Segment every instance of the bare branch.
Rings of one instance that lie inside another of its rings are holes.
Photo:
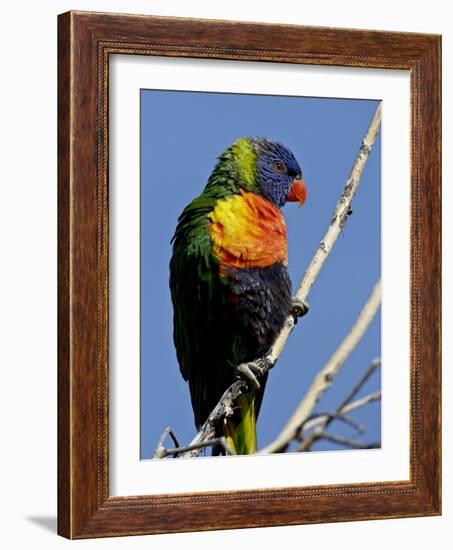
[[[352,389],[348,395],[340,404],[337,408],[336,414],[344,414],[347,407],[377,368],[381,365],[381,359],[375,359]],[[303,437],[300,445],[297,450],[300,452],[306,451],[310,449],[314,442],[323,437],[326,429],[335,417],[331,417],[326,417],[324,421],[307,437]],[[380,391],[379,394],[380,399]]]
[[[343,341],[323,368],[317,374],[305,396],[291,416],[286,425],[274,441],[259,451],[260,454],[282,452],[296,436],[301,427],[308,418],[321,398],[330,386],[347,359],[359,342],[373,319],[381,303],[381,284],[380,279],[376,284],[354,325]]]
[[[156,447],[156,449],[163,448],[163,444],[167,436],[170,435],[176,447],[179,447],[179,443],[177,438],[176,437],[176,436],[170,427],[166,427],[164,431],[163,431]]]
[[[157,446],[154,452],[153,459],[161,459],[171,455],[175,456],[193,451],[199,451],[204,448],[214,446],[221,446],[224,450],[227,455],[232,455],[234,454],[227,442],[226,438],[222,436],[223,437],[216,438],[182,447],[177,447],[169,449],[162,446]]]
[[[180,455],[182,457],[190,457],[197,456],[199,447],[196,446],[215,437],[216,431],[216,427],[227,418],[232,415],[235,400],[244,392],[247,390],[247,383],[243,380],[238,380],[226,390],[216,406],[211,413],[199,432],[191,442],[190,446],[195,447],[187,452]]]
[[[375,391],[349,404],[342,409],[343,413],[347,414],[352,411],[363,407],[368,404],[372,402],[379,401],[381,400],[381,391]]]
[[[336,207],[329,226],[318,248],[305,273],[294,297],[300,301],[305,301],[320,271],[345,225],[351,210],[351,203],[359,186],[362,173],[380,128],[381,118],[381,103],[377,107],[350,174]],[[268,358],[273,365],[281,354],[294,325],[293,317],[287,319],[287,322],[274,343]]]
[[[346,223],[351,211],[351,204],[360,183],[362,173],[379,130],[381,121],[381,103],[376,109],[365,137],[362,142],[359,152],[332,217],[329,226],[312,259],[305,273],[295,294],[294,299],[300,302],[305,302],[312,287],[321,269]],[[220,400],[190,444],[194,445],[206,441],[215,436],[217,427],[230,412],[237,397],[248,390],[248,384],[242,380],[237,380],[224,393]],[[262,368],[262,376],[273,367],[283,351],[286,342],[294,327],[296,319],[291,313],[287,318],[283,327],[265,358],[256,359],[256,363]],[[179,456],[196,456],[196,450]],[[270,449],[265,452],[275,452]]]
[[[344,400],[340,404],[337,410],[341,411],[352,401],[357,394],[362,388],[371,376],[381,365],[381,359],[377,358],[372,361],[371,364]]]
[[[340,445],[356,449],[373,449],[380,448],[381,445],[380,442],[365,443],[360,441],[355,440],[346,438],[326,432],[322,432],[317,436],[317,440],[324,439]]]
[[[314,427],[324,424],[328,420],[337,420],[346,424],[350,426],[354,429],[359,433],[364,433],[365,429],[363,425],[352,418],[340,412],[322,412],[310,416],[304,424],[300,427],[296,436],[298,439],[302,439],[304,437],[304,433],[307,432]]]
[[[379,401],[381,398],[381,391],[376,391],[365,396],[351,403],[343,408],[341,416],[345,417],[348,413],[363,407],[372,402]],[[311,418],[305,423],[303,427],[303,431],[309,431],[324,423],[326,420],[332,416],[334,419],[338,416],[334,414],[336,413],[331,414],[327,413],[321,413]]]

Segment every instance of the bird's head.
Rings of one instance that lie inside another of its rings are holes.
[[[245,188],[263,196],[280,208],[287,202],[298,202],[301,206],[305,201],[307,192],[300,167],[293,153],[285,146],[280,143],[261,138],[242,138],[234,143],[231,148],[241,184]]]

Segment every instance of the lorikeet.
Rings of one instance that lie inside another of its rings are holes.
[[[173,240],[173,253],[170,264],[170,286],[174,312],[174,342],[182,375],[189,384],[196,427],[200,428],[224,392],[239,374],[249,379],[250,391],[240,397],[233,416],[229,417],[224,427],[224,434],[231,449],[238,454],[250,454],[256,451],[256,423],[266,383],[267,375],[258,382],[253,361],[267,352],[292,308],[291,284],[287,270],[286,224],[280,209],[287,201],[305,202],[306,190],[299,164],[290,150],[281,144],[263,138],[242,138],[229,147],[220,157],[202,193],[186,206],[179,218]]]

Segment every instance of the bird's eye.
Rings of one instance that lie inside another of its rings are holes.
[[[285,171],[285,165],[281,162],[278,161],[274,163],[274,168],[277,172],[282,173],[286,172]]]

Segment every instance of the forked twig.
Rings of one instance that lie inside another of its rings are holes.
[[[381,366],[381,359],[375,359],[355,385],[347,396],[336,409],[335,414],[345,414],[348,406],[370,377],[375,371],[375,370]],[[301,438],[301,442],[297,450],[297,451],[301,452],[309,450],[315,441],[322,439],[326,439],[325,432],[326,429],[334,419],[332,415],[331,417],[327,417],[307,436]],[[373,400],[368,397],[368,398],[364,403],[365,405]],[[380,398],[380,392],[378,392]]]
[[[310,416],[315,407],[325,392],[329,389],[338,373],[367,330],[381,303],[381,284],[379,279],[353,326],[340,345],[323,368],[319,371],[305,395],[278,436],[268,445],[259,451],[260,454],[268,453],[283,452],[299,433],[301,428]],[[335,412],[342,414],[341,409]]]
[[[222,436],[223,437],[216,438],[206,441],[181,447],[177,446],[177,447],[168,449],[161,445],[156,447],[153,456],[154,459],[159,459],[164,458],[167,456],[177,456],[181,454],[196,450],[198,451],[204,448],[214,446],[221,446],[227,455],[232,455],[234,454],[227,442],[226,438]]]
[[[355,449],[373,449],[380,448],[381,445],[380,442],[376,442],[366,443],[359,441],[332,434],[328,432],[320,432],[318,439],[324,439],[343,446],[348,447]]]

